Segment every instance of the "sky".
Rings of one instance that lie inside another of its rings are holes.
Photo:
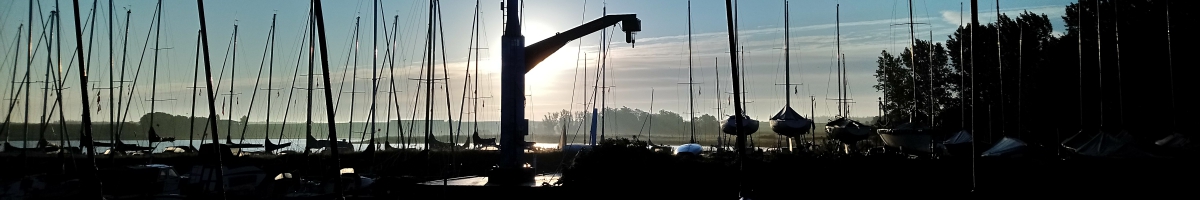
[[[784,107],[784,27],[790,27],[789,51],[792,107],[804,115],[829,116],[837,114],[836,94],[834,59],[839,46],[846,59],[849,96],[854,102],[848,115],[861,117],[878,115],[877,99],[882,95],[873,89],[875,62],[881,51],[898,52],[908,45],[909,37],[944,42],[960,23],[960,15],[970,21],[970,1],[913,0],[912,9],[915,36],[909,34],[909,18],[908,1],[892,0],[837,1],[833,0],[790,1],[788,8],[790,25],[785,25],[783,0],[740,1],[737,16],[748,115],[762,121]],[[698,0],[691,2],[690,24],[687,0],[526,0],[523,6],[523,32],[528,45],[606,14],[637,14],[643,29],[635,35],[636,44],[627,44],[623,33],[609,29],[607,59],[603,59],[608,72],[602,85],[610,86],[603,105],[689,114],[689,39],[694,111],[697,116],[705,114],[725,116],[732,114],[730,64],[724,1]],[[124,121],[137,121],[141,114],[152,110],[178,115],[207,115],[203,71],[197,72],[198,9],[194,1],[162,1],[161,27],[153,27],[157,0],[116,1],[111,8],[106,0],[79,1],[89,79],[88,95],[93,121],[111,121],[124,115]],[[209,0],[205,4],[213,83],[217,86],[216,110],[221,117],[248,115],[250,121],[304,122],[307,105],[307,1],[285,0],[238,1],[232,0]],[[373,17],[372,0],[327,1],[323,1],[328,43],[330,77],[337,121],[367,121],[374,93],[377,119],[424,119],[424,87],[418,87],[430,16],[429,0],[379,1],[379,17]],[[435,68],[436,80],[433,118],[463,118],[462,113],[478,113],[479,120],[496,120],[499,116],[499,43],[503,24],[499,1],[441,0]],[[53,99],[43,104],[47,69],[63,68],[66,82],[63,92],[65,118],[78,121],[82,112],[73,18],[70,1],[61,1],[61,30],[53,32],[55,38],[62,34],[61,44],[47,45],[43,38],[57,3],[52,0],[33,0],[33,61],[28,64],[29,0],[0,1],[0,75],[4,109],[13,105],[12,87],[23,80],[28,66],[33,84],[29,93],[22,93],[9,115],[14,122],[22,122],[28,104],[29,122],[37,122]],[[599,96],[593,98],[600,59],[601,33],[597,32],[568,44],[527,74],[527,118],[537,121],[547,112],[591,110]],[[1056,33],[1065,32],[1061,18],[1069,0],[1008,1],[1000,1],[999,12],[1012,16],[1024,11],[1048,15]],[[478,105],[464,104],[464,79],[478,69]],[[980,23],[996,21],[996,1],[979,1]],[[314,91],[313,121],[327,121],[322,90]],[[478,48],[471,47],[472,23],[478,13]],[[158,62],[155,66],[154,35],[158,35]],[[275,16],[273,52],[268,41]],[[372,89],[372,72],[378,74],[379,88]],[[61,63],[48,50],[62,50]],[[316,89],[322,89],[319,61]],[[120,95],[123,109],[112,109]],[[394,63],[382,58],[395,51]],[[230,46],[237,26],[237,44]]]

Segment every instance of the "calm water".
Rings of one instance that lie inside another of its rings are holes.
[[[199,147],[200,144],[208,143],[212,143],[212,140],[177,140],[166,143],[154,143],[155,148],[154,152],[161,152],[169,146],[184,146],[191,145]],[[277,144],[292,143],[292,145],[280,150],[304,151],[305,139],[284,139],[282,140],[271,140],[271,143]],[[132,145],[135,144],[139,146],[148,146],[148,140],[121,140],[123,143]],[[558,149],[558,143],[540,143],[533,145],[542,149]],[[257,144],[263,144],[264,139],[246,139],[245,141],[233,140],[234,143]],[[353,141],[355,151],[361,151],[366,149],[366,145],[355,139],[351,140],[342,138],[345,140]],[[411,149],[421,149],[426,145],[420,144],[412,144],[406,145]],[[10,141],[14,147],[24,147],[23,141]],[[263,147],[251,147],[251,149],[241,149],[245,151],[263,151]],[[103,152],[108,150],[108,147],[96,146],[96,152]],[[67,146],[79,146],[79,141],[68,141]],[[29,141],[28,145],[33,146],[37,145],[37,141]],[[53,144],[59,144],[59,140],[47,140]],[[392,144],[390,146],[401,147],[401,144]],[[572,145],[585,145],[581,143],[569,143]],[[704,146],[704,149],[709,150],[710,146]],[[665,145],[673,147],[678,147],[678,145]],[[101,143],[107,143],[106,139]],[[379,146],[384,144],[375,144]],[[464,145],[462,142],[460,145]]]

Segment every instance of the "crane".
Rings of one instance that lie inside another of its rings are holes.
[[[489,179],[487,185],[527,185],[534,182],[534,174],[532,170],[525,167],[522,159],[525,147],[524,135],[528,135],[528,122],[524,119],[525,111],[525,74],[530,71],[541,62],[569,42],[618,23],[622,23],[622,29],[626,34],[626,43],[634,43],[634,33],[641,31],[641,23],[635,14],[621,14],[607,15],[524,47],[525,39],[521,32],[519,1],[510,0],[503,3],[501,9],[505,11],[505,28],[502,36],[501,109],[501,132],[500,141],[501,161],[489,174]]]

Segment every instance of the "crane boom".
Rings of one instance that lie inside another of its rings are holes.
[[[525,47],[526,73],[530,71],[542,61],[564,46],[569,42],[618,23],[622,23],[622,29],[626,34],[626,43],[635,43],[633,33],[641,31],[640,21],[635,14],[615,14],[605,16],[586,23],[579,26],[557,34],[548,38]]]

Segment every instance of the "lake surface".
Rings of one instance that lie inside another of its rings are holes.
[[[171,142],[165,142],[155,143],[151,146],[155,148],[153,152],[162,152],[166,147],[175,146],[194,146],[199,147],[200,144],[213,142],[210,140],[178,140]],[[302,152],[304,147],[305,139],[284,139],[280,140],[272,140],[272,143],[279,144],[291,142],[293,145],[280,149]],[[352,142],[354,147],[355,151],[363,151],[366,147],[365,141],[361,141],[357,139],[342,138],[341,140]],[[14,147],[25,147],[26,144],[31,147],[35,146],[38,141],[27,141],[27,143],[20,141],[9,141]],[[558,149],[558,143],[536,143],[535,147],[546,149]],[[135,144],[139,146],[150,146],[148,140],[121,140],[127,144]],[[243,141],[233,140],[236,143],[262,144],[265,139],[247,139]],[[406,148],[414,148],[418,149],[425,148],[422,143],[408,144]],[[258,147],[254,148],[244,148],[241,150],[250,152],[263,151],[264,147]],[[80,146],[79,141],[68,141],[66,146]],[[97,152],[103,152],[109,149],[108,147],[96,147]],[[392,147],[403,148],[401,144],[391,143]],[[48,140],[48,142],[55,144],[60,144],[58,140]],[[567,143],[570,145],[587,145],[584,143]],[[707,151],[714,148],[710,146],[702,146]],[[664,145],[674,149],[680,145]],[[470,145],[466,143],[457,143],[460,145]],[[376,145],[382,147],[378,140]],[[107,140],[97,142],[108,142]]]

